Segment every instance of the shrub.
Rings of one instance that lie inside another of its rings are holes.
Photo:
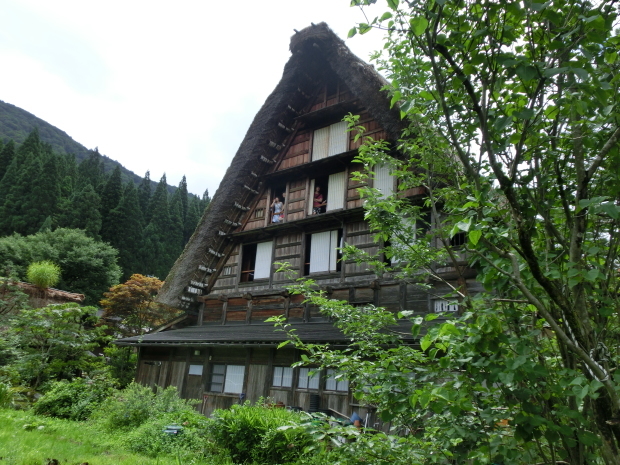
[[[33,407],[34,412],[39,415],[43,415],[74,420],[84,420],[89,418],[95,408],[107,397],[113,392],[114,384],[109,378],[101,376],[91,379],[76,378],[71,381],[56,381],[51,384],[51,389],[36,402]]]
[[[29,282],[42,289],[46,289],[56,285],[60,280],[61,271],[59,266],[49,261],[43,261],[39,262],[31,263],[28,267],[26,275]]]
[[[103,428],[110,431],[117,430],[128,430],[137,428],[151,418],[157,418],[169,413],[179,413],[185,411],[193,411],[191,403],[179,397],[175,387],[171,386],[165,389],[157,388],[156,393],[147,387],[132,382],[123,391],[118,391],[103,402],[95,411],[93,417]]]
[[[310,436],[301,425],[302,417],[296,412],[246,403],[245,405],[236,405],[227,410],[216,410],[212,416],[212,420],[208,425],[208,432],[216,443],[229,450],[231,456],[235,463],[253,463],[262,464],[283,463],[296,460],[311,441]]]
[[[154,457],[164,454],[170,455],[183,454],[204,455],[206,446],[205,435],[207,420],[203,415],[193,410],[181,410],[181,411],[163,414],[159,416],[150,418],[137,428],[130,431],[126,434],[123,444],[126,448],[136,453]],[[183,427],[182,433],[175,435],[168,435],[163,432],[168,425],[175,425]]]

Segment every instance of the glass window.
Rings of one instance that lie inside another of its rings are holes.
[[[458,302],[453,301],[441,300],[434,300],[434,313],[457,312],[458,310]]]
[[[317,368],[300,368],[299,373],[298,383],[298,387],[304,389],[319,389],[319,381],[320,377]],[[314,371],[312,375],[309,372]]]
[[[234,394],[242,393],[245,368],[245,366],[239,365],[234,365],[214,364],[212,367],[210,387],[208,391],[215,392],[236,393]]]
[[[326,390],[348,392],[349,382],[343,376],[339,375],[337,371],[333,369],[328,369],[326,373],[327,378],[325,388]]]
[[[293,369],[290,367],[274,367],[274,371],[273,386],[278,387],[291,387],[292,383]]]
[[[203,371],[203,366],[201,365],[190,365],[189,370],[189,375],[202,375]]]

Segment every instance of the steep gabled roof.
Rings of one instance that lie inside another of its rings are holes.
[[[386,93],[380,89],[388,83],[371,66],[355,56],[324,22],[304,29],[293,36],[290,43],[291,57],[285,66],[282,78],[255,117],[219,187],[193,235],[171,270],[158,296],[159,302],[175,307],[188,308],[188,304],[180,299],[190,282],[202,283],[208,273],[214,273],[219,260],[226,252],[229,242],[225,236],[236,228],[245,211],[241,208],[255,195],[260,184],[260,177],[268,171],[276,160],[281,146],[289,134],[282,129],[296,125],[295,118],[309,108],[309,98],[328,73],[335,76],[346,83],[352,93],[378,122],[392,140],[397,140],[400,135],[402,128],[398,110],[390,108]]]

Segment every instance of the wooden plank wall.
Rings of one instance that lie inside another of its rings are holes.
[[[345,243],[356,246],[360,249],[370,254],[376,254],[380,248],[373,240],[373,235],[370,230],[368,223],[361,221],[359,222],[349,223],[345,225]],[[351,260],[347,260],[344,264],[345,270],[344,269],[345,278],[353,277],[361,275],[369,275],[368,266],[364,263],[359,264]]]
[[[307,196],[306,187],[306,178],[289,182],[289,192],[286,204],[286,214],[285,221],[292,221],[305,218],[307,209],[306,207],[307,203],[306,200]]]
[[[235,288],[238,280],[237,275],[239,265],[240,251],[241,247],[240,245],[236,245],[224,264],[223,268],[214,285],[211,293],[219,294],[220,293],[225,293],[226,290]]]
[[[312,141],[313,129],[303,129],[298,131],[287,150],[282,161],[277,170],[282,170],[310,162],[310,150]]]
[[[259,199],[255,207],[248,212],[248,220],[242,230],[245,231],[264,227],[267,223],[266,222],[266,218],[269,214],[269,207],[268,203],[269,197],[267,190]]]
[[[358,122],[358,126],[363,126],[365,130],[364,137],[369,136],[376,140],[387,139],[387,132],[380,127],[378,122],[372,118],[368,112],[364,111],[365,112],[360,113],[360,118]],[[350,144],[350,150],[359,148],[362,144],[364,138],[359,138],[356,142],[352,140]]]
[[[275,262],[285,262],[289,263],[291,272],[295,273],[294,278],[300,277],[302,270],[302,244],[303,234],[300,232],[297,233],[276,237],[275,248]],[[289,274],[282,272],[278,273],[274,273],[273,278],[274,283],[279,283],[290,279]]]

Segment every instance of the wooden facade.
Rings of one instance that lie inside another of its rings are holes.
[[[319,309],[288,293],[285,287],[299,277],[310,277],[334,299],[343,300],[357,306],[376,305],[394,312],[409,310],[421,315],[441,309],[450,312],[456,306],[442,298],[450,289],[437,287],[430,291],[388,275],[376,276],[366,265],[340,259],[338,248],[347,243],[373,254],[380,250],[364,217],[363,205],[352,173],[361,167],[353,162],[360,145],[341,121],[349,111],[360,115],[359,122],[374,139],[396,140],[402,123],[380,89],[384,81],[367,65],[353,55],[323,23],[306,29],[292,39],[291,49],[294,54],[279,85],[259,113],[194,236],[167,279],[159,299],[186,309],[194,324],[189,327],[125,339],[117,342],[140,347],[137,381],[150,386],[176,386],[184,397],[202,400],[200,409],[205,415],[244,400],[255,401],[261,397],[306,410],[324,410],[348,417],[355,411],[378,427],[373,410],[357,404],[345,380],[335,378],[336,373],[322,371],[314,376],[305,367],[290,368],[300,354],[290,347],[276,348],[287,337],[264,321],[272,316],[283,315],[305,341],[345,346],[348,341],[323,316]],[[373,183],[386,195],[395,191],[398,179],[379,167]],[[453,280],[456,287],[462,285],[464,276],[472,280],[472,273],[447,267],[440,271]],[[276,197],[284,200],[282,221],[275,222],[270,207]],[[319,213],[313,210],[314,190],[318,186],[326,204]],[[402,194],[420,200],[424,190],[413,189]],[[279,263],[288,263],[288,272],[278,271]],[[416,343],[412,338],[403,343]]]

